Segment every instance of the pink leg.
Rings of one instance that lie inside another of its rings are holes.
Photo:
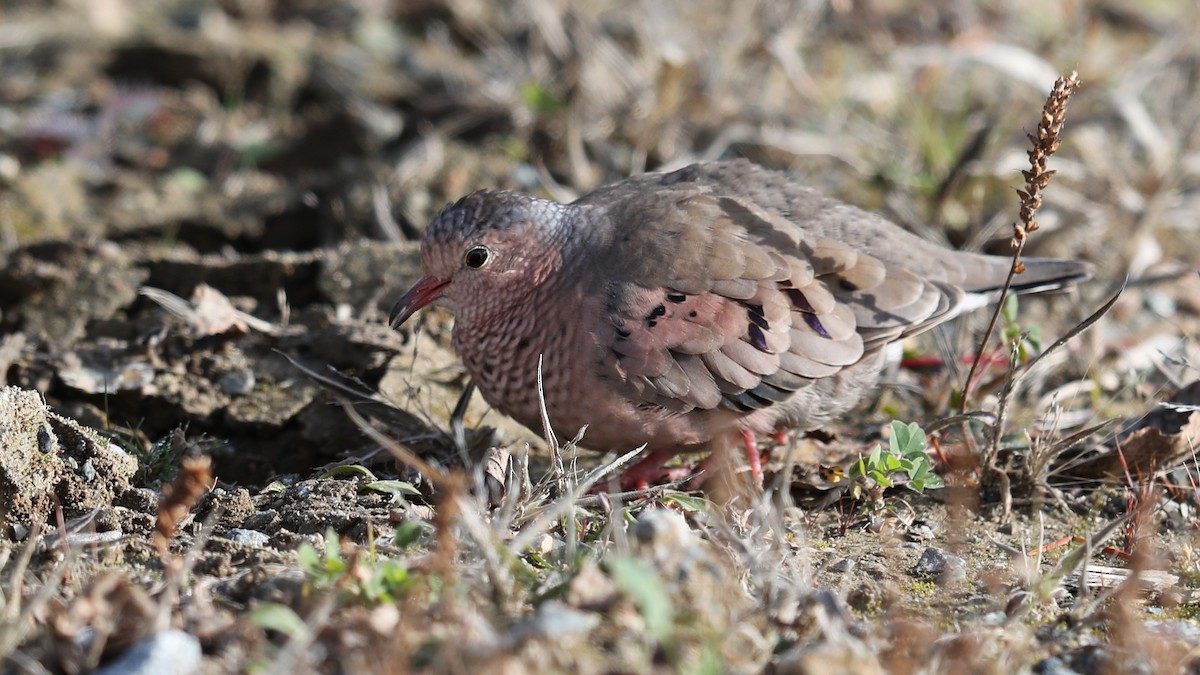
[[[784,427],[778,427],[772,437],[776,444],[782,446],[788,444],[790,439],[790,432],[788,428]]]
[[[754,432],[745,429],[741,431],[743,439],[747,462],[755,484],[762,486],[762,476],[761,457],[757,445],[757,440]]]
[[[657,450],[650,453],[624,471],[620,476],[620,485],[623,490],[639,490],[648,488],[652,483],[658,482],[664,479],[675,480],[672,476],[676,468],[666,469],[662,465],[679,453],[673,450]]]

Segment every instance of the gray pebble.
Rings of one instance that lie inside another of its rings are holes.
[[[198,672],[201,664],[201,646],[196,638],[180,630],[167,630],[151,636],[137,643],[96,671],[96,675],[185,675]]]

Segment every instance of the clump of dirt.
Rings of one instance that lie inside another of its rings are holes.
[[[33,528],[42,526],[44,514],[58,507],[67,518],[75,518],[94,511],[110,510],[136,488],[131,482],[138,468],[137,460],[114,443],[71,419],[50,411],[39,393],[12,387],[0,388],[0,495],[5,507],[0,513],[0,532],[8,539],[23,539]],[[100,523],[112,520],[100,517]]]

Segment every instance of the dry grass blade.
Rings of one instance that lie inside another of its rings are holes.
[[[589,472],[569,493],[564,495],[540,512],[537,517],[510,541],[509,550],[514,553],[518,553],[530,545],[535,537],[546,530],[558,517],[575,506],[583,495],[603,478],[626,464],[644,451],[645,445],[639,447]]]
[[[465,417],[471,399],[475,390],[474,380],[468,382],[455,405],[450,418],[450,428],[455,447],[458,452],[460,460],[464,467],[469,465],[469,452],[466,440]]]
[[[387,436],[374,427],[358,412],[350,401],[339,397],[338,401],[352,422],[373,441],[391,453],[397,460],[419,472],[439,488],[446,489],[450,488],[453,481],[449,472],[427,462],[410,450]]]
[[[924,429],[927,434],[931,434],[951,426],[969,423],[979,423],[989,427],[994,427],[996,422],[996,415],[985,411],[974,411],[968,413],[952,416],[940,419],[925,425]]]
[[[24,620],[30,612],[30,608],[35,603],[27,603],[22,611],[24,577],[29,564],[38,548],[37,544],[43,524],[40,520],[35,520],[31,530],[11,573],[11,585],[9,589],[7,601],[3,608],[3,614],[0,618],[0,623],[5,629],[0,631],[0,659],[5,658],[13,652],[23,639],[26,631],[23,627],[31,624]],[[56,574],[54,579],[60,578]]]
[[[543,358],[540,353],[538,357],[536,382],[540,417],[543,429],[543,436],[551,456],[551,464],[557,490],[557,494],[563,494],[567,492],[566,485],[566,474],[561,451],[550,421],[545,401],[543,381]]]
[[[1123,292],[1123,286],[1098,309],[1073,327],[1022,366],[1012,369],[1006,382],[999,394],[999,400],[993,432],[990,453],[993,458],[998,451],[1000,440],[1002,436],[1008,405],[1017,387],[1023,379],[1041,362],[1091,326],[1110,311]]]
[[[1012,245],[1014,250],[1011,268],[973,361],[962,386],[962,400],[960,406],[960,414],[966,412],[970,386],[991,336],[995,329],[1015,276],[1025,271],[1021,257],[1029,233],[1037,230],[1038,226],[1034,217],[1042,202],[1042,194],[1055,172],[1047,169],[1047,161],[1058,149],[1061,143],[1060,136],[1065,122],[1067,102],[1080,83],[1074,70],[1068,77],[1060,77],[1056,82],[1044,106],[1036,133],[1028,135],[1033,147],[1028,151],[1031,169],[1022,172],[1025,179],[1025,190],[1017,190],[1020,197],[1020,222],[1014,222]]]
[[[1037,445],[1030,451],[1029,466],[1029,475],[1037,480],[1044,476],[1048,478],[1055,461],[1065,452],[1096,433],[1106,430],[1115,423],[1116,419],[1109,419],[1096,424],[1057,440],[1039,451]],[[1071,466],[1060,464],[1054,470],[1055,474],[1068,470]],[[1040,487],[1047,488],[1049,487],[1044,481],[1039,483]]]
[[[1094,551],[1112,536],[1120,525],[1127,521],[1129,516],[1123,516],[1107,523],[1094,534],[1062,558],[1052,569],[1028,582],[1026,588],[1029,594],[1040,600],[1049,599],[1069,575],[1079,572],[1080,578],[1087,578],[1087,564],[1090,560]],[[1008,622],[1012,623],[1022,617],[1031,607],[1027,599],[1019,605],[1011,607],[1008,612]],[[1016,552],[1021,559],[1025,557],[1024,553]],[[1002,547],[1011,552],[1012,548]]]
[[[1011,513],[1011,480],[1006,472],[995,465],[1000,451],[1000,444],[1003,437],[1009,406],[1018,385],[1026,375],[1044,359],[1093,325],[1109,311],[1120,297],[1124,289],[1123,286],[1097,310],[1069,330],[1021,367],[1011,367],[1005,386],[999,392],[995,424],[992,425],[990,442],[981,463],[984,476],[996,475],[1000,483],[1005,519]],[[1027,476],[1028,483],[1032,485],[1043,484],[1045,481],[1043,476]]]
[[[1038,363],[1094,324],[1108,312],[1121,296],[1125,288],[1123,284],[1101,307],[1069,330],[1061,336],[1040,353],[1034,356],[1015,373],[1013,379],[1019,379],[1032,370]]]

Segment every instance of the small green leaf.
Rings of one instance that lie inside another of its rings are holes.
[[[342,559],[339,539],[336,532],[332,527],[327,527],[325,535],[325,561],[326,569],[333,571],[340,571],[345,569],[346,567]]]
[[[361,486],[361,489],[379,491],[384,493],[419,496],[420,492],[410,483],[397,480],[375,480]]]
[[[1016,294],[1009,294],[1006,298],[1003,307],[1003,318],[1007,324],[1012,325],[1017,324],[1018,308],[1018,298]]]
[[[265,630],[273,630],[294,639],[309,637],[310,630],[304,621],[290,608],[284,605],[276,603],[264,603],[257,606],[250,611],[249,616],[251,623]]]
[[[905,424],[899,421],[892,421],[891,428],[890,446],[898,455],[909,456],[919,452],[923,452],[926,445],[925,434],[916,423]]]
[[[331,468],[319,476],[318,479],[324,479],[336,476],[351,474],[361,475],[373,481],[376,480],[376,476],[368,469],[364,466],[360,465],[340,465]]]
[[[642,561],[628,556],[614,557],[610,562],[612,577],[618,588],[634,602],[642,616],[648,630],[661,644],[670,644],[673,639],[673,629],[674,615],[672,601],[656,572]]]
[[[296,551],[298,565],[307,575],[312,576],[323,570],[319,554],[313,546],[307,542],[301,544]]]
[[[672,493],[664,496],[661,500],[663,504],[673,504],[678,506],[688,512],[705,512],[709,505],[709,501],[701,497],[680,493]]]
[[[521,97],[524,103],[539,114],[551,114],[559,110],[563,107],[562,99],[548,89],[534,82],[527,82],[521,88]]]
[[[199,193],[205,190],[209,186],[208,178],[201,172],[193,168],[184,166],[186,167],[180,167],[171,172],[167,179],[168,184],[185,192],[194,193]]]
[[[406,521],[397,528],[393,538],[393,545],[401,549],[406,548],[414,543],[423,536],[426,530],[426,526],[418,521]]]

